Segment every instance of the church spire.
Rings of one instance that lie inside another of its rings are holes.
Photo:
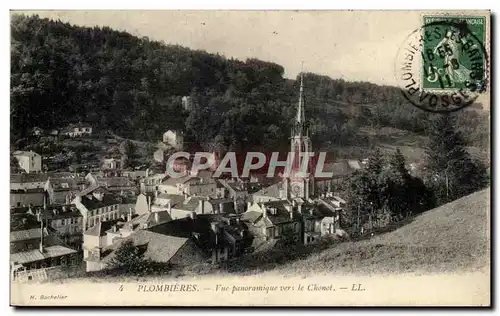
[[[303,61],[301,65],[300,82],[299,100],[297,113],[297,117],[296,119],[297,123],[305,123],[304,103],[303,82]]]

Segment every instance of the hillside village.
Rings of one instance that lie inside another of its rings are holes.
[[[325,165],[327,169],[334,171],[334,177],[318,182],[289,178],[260,181],[256,174],[247,178],[213,177],[216,165],[193,174],[189,160],[174,161],[174,170],[186,174],[179,178],[173,178],[159,170],[127,170],[122,168],[120,159],[104,158],[100,168],[87,173],[67,172],[44,172],[42,168],[43,157],[34,151],[13,153],[23,172],[11,175],[11,213],[13,229],[11,233],[11,260],[13,277],[30,279],[46,275],[46,271],[84,262],[86,272],[108,270],[110,261],[123,243],[129,241],[138,246],[145,247],[144,253],[150,260],[175,266],[185,266],[208,262],[214,264],[249,253],[270,249],[278,242],[289,241],[306,245],[317,241],[326,236],[346,236],[342,223],[346,201],[333,190],[343,179],[362,167],[363,163],[355,160],[339,161]],[[183,150],[182,132],[169,130],[165,132],[153,155],[156,163],[164,163],[170,149]],[[301,93],[297,108],[298,117],[290,148],[299,150],[301,143],[311,146],[303,115],[304,100]],[[70,138],[84,138],[92,135],[92,127],[67,129]],[[321,195],[313,193],[320,183],[326,190]],[[44,132],[37,129],[38,137]]]
[[[175,80],[176,71],[167,71],[171,86],[155,94],[145,76],[140,81],[142,91],[119,87],[101,103],[92,97],[85,105],[58,108],[61,122],[55,117],[36,125],[23,110],[15,110],[12,136],[10,191],[10,272],[12,280],[22,282],[52,280],[59,276],[167,273],[197,266],[215,270],[245,261],[257,265],[276,254],[285,258],[297,249],[312,249],[336,246],[354,239],[369,239],[395,224],[489,186],[489,160],[484,131],[456,121],[473,118],[482,124],[487,115],[467,114],[435,116],[402,106],[396,89],[364,83],[348,83],[301,72],[296,81],[284,80],[282,66],[253,60],[241,62],[197,53],[183,64],[188,68],[206,58],[229,67],[216,66],[229,73],[200,66],[217,83],[200,93],[196,87],[213,83],[182,78]],[[292,152],[298,156],[323,150],[330,153],[322,169],[328,176],[317,176],[308,164],[306,176],[299,176],[303,157],[292,161],[290,174],[276,173],[271,178],[256,170],[247,176],[224,174],[214,176],[225,153],[256,151]],[[167,49],[183,55],[185,50],[168,47],[107,30],[75,28],[34,18],[32,22],[70,29],[76,34],[116,37],[147,44],[153,50]],[[113,91],[96,86],[113,82],[105,74],[95,82],[74,82],[79,98],[89,89]],[[195,152],[209,152],[214,163],[201,171],[193,167]],[[29,98],[15,94],[12,101],[15,109],[22,109]],[[344,99],[361,102],[359,107],[334,107]],[[172,154],[184,151],[191,155],[168,162]],[[46,93],[45,98],[59,98],[64,105],[68,96]],[[379,98],[380,107],[369,104],[370,95]],[[308,83],[315,86],[306,102]],[[183,176],[174,177],[166,171],[170,168]],[[464,139],[463,130],[475,129]],[[21,25],[31,21],[21,18],[16,21]],[[133,98],[120,93],[137,93]],[[326,101],[320,101],[318,95],[326,95]],[[96,53],[84,51],[85,58]],[[381,140],[383,132],[391,141]],[[150,80],[163,84],[169,80]],[[48,115],[42,111],[33,117]]]

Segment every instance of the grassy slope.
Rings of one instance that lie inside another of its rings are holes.
[[[414,218],[410,223],[392,232],[377,236],[369,240],[343,243],[302,260],[295,261],[280,268],[277,272],[306,274],[312,272],[329,272],[336,273],[341,272],[361,274],[414,272],[444,272],[482,268],[489,265],[490,215],[490,189],[485,189],[427,212]]]

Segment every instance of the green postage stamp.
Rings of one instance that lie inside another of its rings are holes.
[[[422,52],[422,85],[423,89],[455,90],[464,89],[481,90],[484,84],[486,63],[484,48],[486,29],[486,17],[460,16],[424,16],[423,20],[426,27],[424,33],[424,44]]]
[[[395,66],[396,78],[404,96],[410,103],[424,110],[432,112],[452,112],[473,104],[481,94],[487,92],[488,82],[488,43],[489,17],[485,16],[462,15],[450,13],[440,15],[424,14],[421,18],[421,26],[409,35],[399,50]]]

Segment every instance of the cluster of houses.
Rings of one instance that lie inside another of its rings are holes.
[[[84,262],[87,272],[106,269],[115,252],[125,240],[132,240],[134,244],[145,247],[145,255],[153,260],[180,266],[206,262],[215,263],[250,252],[260,251],[270,247],[291,231],[296,241],[308,244],[323,236],[341,232],[341,220],[345,202],[331,193],[311,199],[297,199],[284,196],[281,182],[269,185],[254,177],[246,179],[213,179],[213,170],[203,170],[195,174],[188,171],[181,178],[170,178],[164,173],[99,173],[77,174],[68,172],[52,173],[27,173],[11,175],[11,260],[14,277],[28,275],[27,279],[42,269],[46,269]]]
[[[60,129],[45,130],[38,127],[34,127],[31,132],[33,136],[45,136],[43,135],[56,136],[79,137],[92,135],[93,129],[91,125],[89,124],[78,122],[80,123],[70,124],[64,128],[59,130]]]
[[[325,164],[325,170],[334,172],[332,177],[316,179],[312,176],[301,178],[292,176],[273,179],[263,179],[256,175],[245,178],[214,178],[214,168],[192,172],[189,159],[178,163],[176,172],[185,172],[183,177],[170,178],[164,171],[151,170],[139,171],[122,171],[111,161],[105,161],[102,172],[84,174],[68,173],[42,173],[30,169],[37,154],[31,153],[27,157],[27,173],[11,175],[11,272],[13,278],[35,278],[41,271],[84,262],[86,271],[97,271],[107,269],[116,252],[125,241],[130,241],[144,252],[145,257],[154,261],[180,267],[200,263],[217,263],[248,253],[269,250],[282,240],[310,244],[327,235],[343,235],[342,222],[346,202],[334,193],[336,184],[363,165],[359,161],[347,160]],[[302,83],[296,124],[292,130],[291,151],[310,151],[311,147],[307,127],[304,121]],[[183,133],[169,130],[165,134],[154,155],[155,160],[163,162],[170,149],[183,150]],[[74,135],[93,131],[84,128],[73,131]]]

